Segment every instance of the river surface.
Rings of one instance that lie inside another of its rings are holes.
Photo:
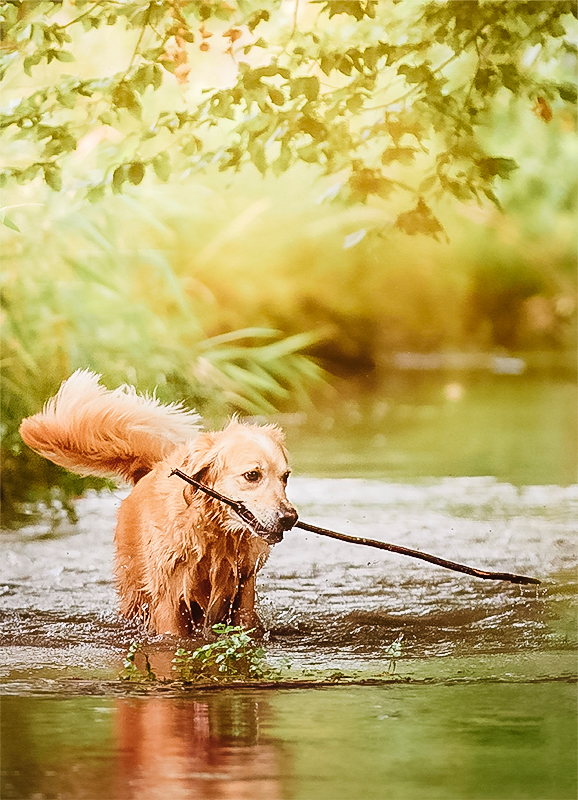
[[[276,688],[203,689],[176,681],[170,662],[178,642],[146,633],[117,615],[112,570],[114,519],[124,492],[87,495],[77,501],[77,523],[42,515],[22,530],[3,533],[0,609],[2,700],[2,798],[115,800],[123,798],[187,800],[398,800],[575,800],[577,793],[576,691],[577,663],[577,550],[578,484],[561,478],[561,465],[550,484],[535,474],[560,446],[540,430],[520,427],[518,456],[500,444],[489,428],[483,451],[486,461],[502,453],[518,465],[508,481],[494,465],[493,475],[456,476],[445,452],[426,478],[415,465],[424,442],[420,424],[439,428],[465,412],[430,403],[403,452],[399,408],[393,421],[378,400],[366,408],[342,404],[342,416],[318,431],[318,448],[306,421],[286,419],[295,469],[288,492],[303,520],[350,534],[392,542],[484,569],[521,573],[541,579],[540,587],[481,580],[401,556],[293,530],[274,548],[258,582],[260,613],[269,631],[265,646],[267,662],[285,678]],[[140,640],[159,679],[153,683],[126,683],[117,679],[128,647]],[[462,437],[461,460],[475,459],[480,437],[473,429]],[[365,469],[359,430],[365,417]],[[393,659],[391,645],[403,635],[400,652]],[[534,474],[536,483],[516,481],[516,476]],[[448,451],[458,453],[458,442],[451,440]],[[551,441],[540,453],[535,442]],[[407,453],[403,468],[396,454]]]

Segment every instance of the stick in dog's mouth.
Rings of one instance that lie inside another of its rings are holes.
[[[460,572],[485,579],[510,581],[511,583],[540,585],[541,581],[535,578],[514,573],[487,571],[477,569],[426,553],[401,546],[370,539],[353,537],[303,522],[296,518],[291,526],[339,540],[353,543],[366,545],[420,559],[454,571]],[[260,522],[241,501],[234,501],[190,477],[177,468],[170,473],[175,474],[211,496],[232,507],[254,532],[270,544],[277,543],[283,539],[283,532],[276,532],[269,529],[264,529]]]
[[[275,531],[265,527],[243,502],[234,500],[223,495],[216,490],[196,480],[179,469],[176,468],[171,471],[170,476],[176,475],[196,488],[215,499],[220,501],[232,508],[249,528],[253,534],[259,536],[269,544],[273,545],[282,541],[284,532],[282,531]]]

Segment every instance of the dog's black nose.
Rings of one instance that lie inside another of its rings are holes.
[[[295,509],[291,508],[290,509],[286,509],[280,513],[279,523],[282,530],[287,531],[291,529],[295,525],[298,520],[298,515]]]

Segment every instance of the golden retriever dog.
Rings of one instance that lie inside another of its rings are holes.
[[[255,575],[269,555],[270,549],[297,522],[297,513],[287,499],[285,491],[289,471],[283,433],[277,426],[244,424],[234,419],[221,431],[201,432],[197,415],[178,404],[163,405],[155,398],[138,395],[133,387],[123,386],[111,392],[99,383],[100,376],[80,369],[64,382],[56,396],[47,402],[42,412],[23,420],[19,431],[25,444],[55,463],[79,474],[120,476],[135,486],[121,505],[115,537],[116,551],[115,573],[122,615],[143,618],[153,633],[187,636],[202,628],[204,638],[211,638],[213,624],[225,622],[264,632],[255,608]],[[234,500],[241,500],[261,523],[257,534],[232,509],[169,473],[176,467]]]

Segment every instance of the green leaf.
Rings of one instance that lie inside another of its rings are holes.
[[[14,231],[19,233],[21,232],[18,226],[8,217],[0,212],[0,222],[6,227]]]
[[[518,165],[515,159],[503,157],[490,157],[477,160],[477,162],[482,179],[490,179],[496,176],[507,179],[514,170],[518,169]]]
[[[305,77],[301,77],[290,80],[290,98],[293,99],[300,97],[305,97],[307,100],[312,101],[316,100],[319,94],[320,88],[320,84],[319,79],[315,76],[307,76]]]
[[[134,74],[130,81],[131,86],[141,94],[145,91],[150,84],[155,91],[162,85],[163,75],[161,67],[157,64],[146,63],[139,67]]]
[[[268,21],[270,18],[270,11],[262,9],[252,14],[247,23],[248,30],[252,33],[261,21]],[[256,43],[254,43],[258,46],[263,46]]]
[[[347,76],[351,75],[354,65],[351,59],[346,55],[345,55],[339,59],[336,65],[338,71]]]
[[[303,161],[309,163],[315,163],[319,162],[320,158],[320,154],[319,145],[314,143],[305,146],[298,149],[297,152],[298,157]]]
[[[112,184],[114,194],[115,193],[121,193],[123,184],[127,178],[127,167],[123,164],[116,168],[113,173]]]
[[[60,192],[62,188],[62,176],[61,169],[57,164],[51,163],[43,165],[44,178],[47,185],[54,191]]]
[[[439,234],[444,232],[444,228],[421,197],[415,208],[398,216],[394,224],[400,230],[409,235],[415,235],[419,233],[426,235],[432,236],[437,239]]]
[[[272,163],[272,169],[275,175],[278,176],[287,170],[292,161],[293,155],[290,145],[283,140],[278,158]]]
[[[321,141],[325,140],[327,136],[327,128],[324,123],[317,119],[307,115],[304,115],[299,121],[299,130],[310,135],[314,139]]]
[[[116,121],[115,117],[119,115],[104,111],[106,112],[101,113],[98,118],[100,122],[104,125],[108,125],[109,126],[114,127]]]
[[[268,93],[271,100],[274,104],[278,106],[282,106],[285,101],[285,97],[282,91],[274,87],[268,87]]]
[[[74,56],[71,52],[63,50],[58,50],[60,51],[55,51],[55,55],[57,60],[61,62],[73,62],[76,60]]]
[[[577,89],[576,85],[568,83],[558,85],[558,91],[561,99],[567,102],[573,103],[577,103]]]
[[[365,99],[364,94],[356,93],[348,98],[346,101],[346,105],[348,110],[353,113],[357,113],[362,107],[364,105]]]
[[[248,150],[252,161],[262,175],[265,175],[267,170],[267,161],[263,144],[258,140],[249,143]]]
[[[384,166],[396,161],[409,167],[413,163],[417,150],[413,147],[407,146],[405,147],[392,147],[388,148],[382,153],[381,162]]]
[[[127,176],[130,183],[134,185],[137,185],[141,183],[144,177],[145,173],[145,167],[143,163],[139,161],[131,163],[127,171]]]
[[[328,12],[330,18],[336,15],[345,14],[352,16],[359,22],[363,19],[365,15],[371,18],[375,18],[375,12],[376,0],[366,0],[366,3],[359,0],[328,0],[324,6],[323,10]]]
[[[521,82],[521,78],[517,68],[514,64],[509,63],[498,66],[501,76],[503,85],[514,94],[516,94],[520,87]]]
[[[476,73],[474,80],[474,86],[480,93],[488,93],[497,90],[499,85],[495,69],[491,68],[480,68]]]
[[[408,84],[423,84],[428,85],[434,77],[429,65],[423,64],[415,67],[405,64],[401,64],[397,69],[398,75],[404,75]]]
[[[169,180],[171,173],[171,163],[169,153],[163,152],[156,155],[152,160],[152,164],[155,174],[161,181],[165,182]]]
[[[75,91],[57,91],[58,102],[62,105],[63,108],[71,109],[74,108],[79,97],[78,93]]]
[[[122,81],[113,89],[111,97],[114,105],[118,108],[125,108],[135,116],[140,119],[142,107],[135,91],[124,81]]]
[[[41,53],[35,53],[31,55],[24,58],[23,65],[24,72],[29,76],[31,76],[31,67],[39,64],[42,59]]]
[[[356,170],[352,173],[349,179],[348,184],[352,192],[352,195],[355,200],[365,201],[369,195],[376,195],[386,199],[390,195],[393,188],[393,183],[378,171],[365,168]]]
[[[91,203],[95,203],[101,200],[104,196],[105,192],[105,188],[104,184],[99,184],[92,187],[87,191],[86,195],[86,199]]]

